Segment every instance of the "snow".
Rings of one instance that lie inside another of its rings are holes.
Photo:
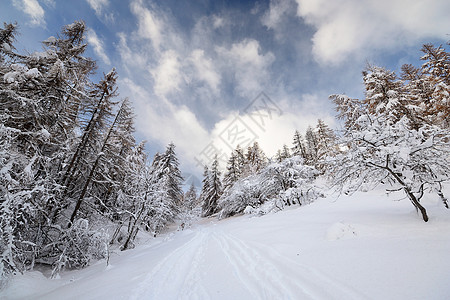
[[[9,44],[5,43],[3,43],[2,46],[3,50],[8,53],[12,51],[11,46]]]
[[[41,136],[45,139],[48,140],[50,138],[51,134],[44,128],[43,127],[40,131]]]
[[[50,36],[46,41],[45,39],[44,43],[48,43],[51,44],[56,43],[57,39],[53,36]]]
[[[202,219],[183,231],[172,231],[155,238],[141,239],[141,244],[132,250],[112,253],[109,266],[103,261],[82,270],[63,272],[60,278],[51,280],[44,277],[41,272],[35,271],[16,276],[5,290],[0,292],[0,298],[5,299],[281,299],[448,299],[450,270],[448,255],[450,251],[450,211],[445,209],[439,199],[429,198],[422,200],[430,215],[430,222],[424,223],[408,201],[399,201],[395,194],[389,196],[381,189],[365,193],[361,192],[337,199],[333,196],[318,199],[310,205],[294,206],[283,211],[259,217],[247,216],[237,216],[219,221],[213,218]]]
[[[9,84],[10,83],[14,83],[16,81],[16,77],[17,77],[21,74],[18,72],[16,72],[12,71],[14,72],[9,72],[5,74],[3,79],[5,80],[3,81]]]
[[[26,78],[30,79],[35,78],[41,76],[41,74],[37,68],[33,68],[29,70],[24,74]]]

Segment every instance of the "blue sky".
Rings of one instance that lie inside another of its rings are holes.
[[[20,27],[17,48],[32,51],[40,50],[40,41],[57,34],[62,26],[80,19],[85,21],[89,29],[87,40],[90,45],[87,55],[98,61],[100,74],[114,67],[119,71],[120,97],[130,97],[136,110],[136,138],[147,140],[150,154],[160,151],[171,141],[175,143],[184,170],[198,175],[214,151],[225,157],[236,144],[257,140],[270,156],[285,143],[290,144],[295,128],[303,132],[320,118],[335,128],[339,126],[334,119],[334,109],[327,96],[334,93],[345,93],[353,97],[363,97],[361,71],[368,62],[396,70],[404,63],[419,64],[420,48],[423,43],[445,44],[450,38],[450,2],[446,0],[319,0],[225,1],[201,0],[197,1],[97,0],[64,1],[50,0],[13,0],[1,2],[0,19],[7,22],[17,21]]]

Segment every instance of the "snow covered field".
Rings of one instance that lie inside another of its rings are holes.
[[[260,217],[238,216],[220,221],[205,218],[184,231],[174,231],[143,243],[135,249],[112,254],[109,266],[103,261],[83,270],[66,272],[58,279],[50,280],[38,271],[15,277],[7,289],[0,293],[1,299],[450,299],[450,212],[437,200],[425,199],[423,203],[428,210],[431,220],[425,224],[416,213],[408,200],[396,201],[403,196],[391,194],[388,198],[382,190],[338,198],[329,197],[303,207],[293,207],[281,212]]]

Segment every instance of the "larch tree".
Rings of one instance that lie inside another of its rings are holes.
[[[347,148],[344,153],[337,155],[330,165],[329,174],[335,184],[348,193],[362,188],[373,187],[383,182],[393,186],[390,191],[403,191],[412,204],[420,213],[425,223],[429,218],[425,208],[420,201],[427,190],[436,192],[448,208],[447,200],[443,194],[441,187],[442,182],[448,181],[450,172],[450,149],[449,145],[450,133],[442,122],[420,122],[428,118],[435,121],[436,116],[428,110],[423,112],[421,101],[410,101],[414,99],[422,99],[420,93],[411,98],[411,94],[424,91],[417,88],[417,77],[412,87],[408,82],[401,82],[393,72],[378,67],[371,67],[363,73],[366,90],[366,97],[362,102],[343,95],[331,95],[339,115],[345,122],[345,128],[341,142]],[[432,102],[440,103],[442,99],[433,98]],[[421,113],[420,118],[411,117]],[[425,76],[437,76],[429,74]]]
[[[305,162],[310,165],[314,165],[316,164],[318,160],[319,148],[319,142],[317,137],[317,133],[315,131],[313,127],[309,126],[308,127],[305,134],[306,148],[306,154],[307,160],[306,158]]]
[[[226,170],[224,176],[223,183],[224,189],[224,193],[232,187],[233,185],[242,175],[244,163],[244,156],[242,152],[242,150],[239,145],[238,145],[235,150],[233,150],[227,163]]]
[[[245,154],[245,163],[243,169],[242,176],[248,176],[256,173],[260,170],[266,166],[268,160],[262,149],[260,147],[257,141],[252,144],[254,145],[248,146],[247,151]]]
[[[292,145],[293,143],[293,147],[291,148],[292,156],[299,156],[306,160],[307,158],[306,148],[304,140],[302,136],[298,130],[296,130],[294,134],[293,140]]]
[[[81,107],[86,101],[86,88],[89,76],[95,68],[95,62],[82,56],[87,44],[83,42],[85,27],[83,21],[64,26],[60,38],[50,37],[44,44],[44,51],[25,55],[16,53],[13,44],[16,25],[7,24],[0,31],[0,74],[3,79],[0,83],[0,134],[1,138],[0,165],[0,198],[1,206],[0,213],[2,236],[0,243],[1,259],[1,276],[31,268],[37,262],[51,265],[56,272],[65,266],[77,267],[85,266],[93,256],[101,257],[104,253],[104,249],[101,245],[104,236],[100,233],[94,235],[84,221],[78,223],[70,230],[63,230],[60,222],[56,222],[55,213],[67,203],[61,195],[65,188],[60,181],[62,168],[76,137],[76,131],[79,127],[78,119],[82,112]]]

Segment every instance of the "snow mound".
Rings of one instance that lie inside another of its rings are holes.
[[[349,239],[353,238],[357,236],[357,233],[355,229],[352,225],[339,222],[337,222],[330,226],[327,231],[326,235],[326,239],[329,241],[333,241],[343,239]]]

